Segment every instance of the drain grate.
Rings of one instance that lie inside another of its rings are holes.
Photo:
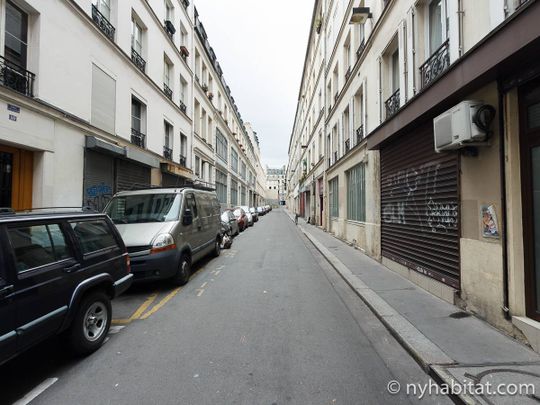
[[[471,316],[470,314],[465,312],[459,311],[460,312],[456,312],[449,315],[450,318],[458,319],[470,317]]]

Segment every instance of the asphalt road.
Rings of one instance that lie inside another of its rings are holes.
[[[107,342],[98,352],[84,359],[73,359],[66,355],[58,338],[49,340],[0,368],[1,403],[11,403],[26,396],[26,401],[38,393],[32,404],[356,404],[418,403],[416,396],[404,394],[392,395],[386,390],[389,381],[398,380],[403,388],[407,384],[428,384],[428,377],[299,231],[285,213],[275,210],[234,240],[232,249],[223,251],[219,258],[200,263],[188,284],[180,290],[164,283],[137,286],[113,303],[115,322]],[[427,397],[421,403],[450,403],[447,397]]]

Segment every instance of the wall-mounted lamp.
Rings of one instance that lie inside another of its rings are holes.
[[[369,7],[355,7],[357,8],[353,8],[352,16],[351,17],[350,24],[364,24],[367,20],[368,18],[372,18],[372,14]]]

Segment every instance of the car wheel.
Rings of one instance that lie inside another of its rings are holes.
[[[83,298],[82,302],[78,309],[74,319],[70,327],[67,332],[68,343],[72,351],[78,355],[87,355],[97,350],[103,343],[109,330],[111,322],[112,314],[110,298],[103,291],[98,291],[90,294]]]
[[[180,286],[187,284],[191,275],[191,262],[190,257],[186,254],[182,254],[180,261],[179,267],[177,273],[174,278],[175,283]]]
[[[219,240],[219,238],[216,238],[214,245],[213,256],[216,257],[220,256],[221,250],[221,244]]]

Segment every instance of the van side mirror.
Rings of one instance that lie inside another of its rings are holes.
[[[183,216],[182,223],[184,226],[188,226],[192,224],[193,222],[193,215],[191,210],[190,209],[186,209]]]

